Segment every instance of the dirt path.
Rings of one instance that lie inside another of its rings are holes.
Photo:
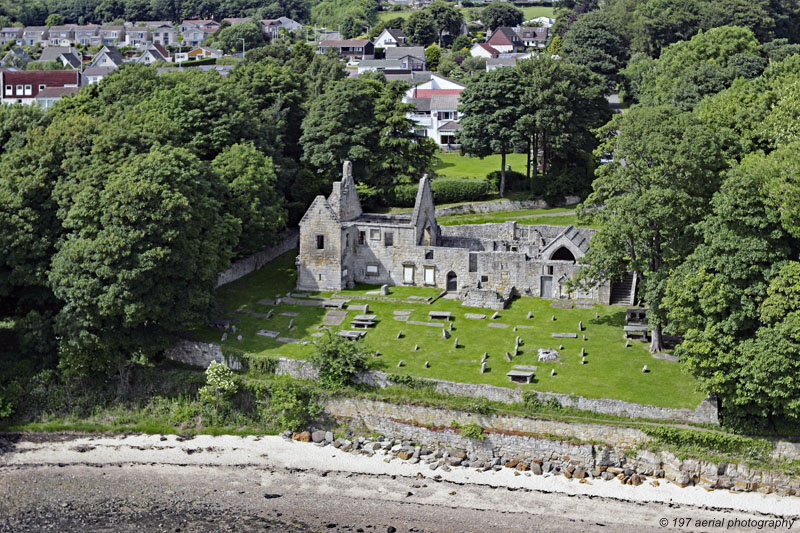
[[[614,482],[583,484],[560,478],[514,476],[512,471],[480,473],[466,468],[434,473],[422,466],[350,454],[332,448],[286,441],[278,437],[199,437],[181,442],[180,438],[136,435],[121,437],[25,437],[0,445],[0,531],[362,531],[595,531],[602,526],[604,531],[663,531],[659,520],[696,519],[715,520],[766,520],[800,516],[800,499],[756,494],[731,494],[673,487],[626,487]],[[722,530],[692,526],[691,531]]]

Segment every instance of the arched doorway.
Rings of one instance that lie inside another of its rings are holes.
[[[446,282],[446,287],[447,291],[458,291],[458,285],[457,276],[455,272],[451,271],[447,273]]]
[[[562,246],[555,251],[551,256],[551,260],[562,261],[568,261],[575,262],[575,258],[571,251],[565,247]]]

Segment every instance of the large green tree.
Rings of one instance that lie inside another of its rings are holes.
[[[492,31],[500,27],[512,27],[522,23],[524,18],[523,12],[510,3],[503,1],[496,1],[491,3],[481,11],[481,21]]]
[[[640,296],[648,305],[648,321],[652,331],[651,352],[663,350],[662,329],[666,321],[666,310],[663,302],[669,273],[683,262],[699,241],[694,225],[704,218],[712,196],[718,187],[720,171],[724,165],[718,141],[713,132],[691,115],[669,107],[632,109],[623,115],[618,115],[608,124],[599,130],[603,140],[597,150],[614,155],[615,161],[598,168],[592,193],[581,206],[581,210],[600,223],[603,228],[592,238],[592,244],[585,258],[588,267],[581,272],[582,281],[590,285],[599,280],[621,279],[628,271],[639,275]]]
[[[562,49],[567,60],[573,63],[586,66],[592,71],[606,78],[609,84],[609,89],[613,89],[615,84],[619,81],[619,70],[625,63],[628,53],[622,37],[615,31],[612,18],[599,10],[581,15],[564,35]]]
[[[406,21],[403,28],[409,42],[421,46],[427,46],[433,43],[437,37],[437,30],[432,16],[428,10],[420,10],[411,14]]]
[[[442,39],[445,32],[453,39],[460,34],[461,28],[464,21],[460,11],[452,4],[443,0],[436,0],[427,7],[431,15],[433,22],[438,34],[438,43],[440,47],[443,46]]]

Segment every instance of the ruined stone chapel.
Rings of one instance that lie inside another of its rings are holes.
[[[356,283],[380,285],[436,287],[456,294],[467,305],[501,310],[514,295],[591,301],[606,304],[611,300],[611,283],[605,282],[586,292],[570,291],[565,284],[584,267],[577,262],[587,252],[594,230],[570,226],[518,225],[515,221],[477,225],[438,226],[436,219],[430,180],[426,175],[420,181],[413,211],[409,214],[364,214],[358,197],[350,163],[344,162],[342,181],[334,183],[330,197],[317,196],[299,223],[300,229],[297,287],[302,290],[338,290],[354,287]]]

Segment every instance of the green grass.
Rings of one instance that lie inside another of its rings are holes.
[[[489,173],[501,170],[501,155],[494,155],[483,158],[469,157],[456,152],[439,152],[433,168],[439,176],[458,178],[484,178]],[[512,170],[523,173],[526,171],[527,158],[526,154],[519,154],[515,153],[506,155],[506,164],[511,166]]]
[[[505,374],[515,365],[533,365],[538,367],[534,383],[523,387],[538,390],[581,395],[594,398],[608,398],[667,407],[696,407],[704,396],[695,390],[695,380],[682,372],[678,364],[651,358],[645,343],[635,341],[626,349],[622,331],[625,314],[624,307],[596,306],[592,309],[553,309],[550,301],[534,298],[519,298],[495,321],[511,325],[506,329],[488,328],[490,310],[465,308],[459,301],[439,300],[433,305],[384,301],[358,301],[368,288],[360,287],[352,291],[340,291],[359,303],[369,303],[370,313],[378,314],[378,324],[367,332],[365,343],[371,354],[378,350],[383,355],[370,359],[374,368],[408,375],[511,387]],[[272,298],[293,288],[295,283],[294,252],[289,252],[259,271],[220,288],[221,306],[220,317],[238,318],[237,333],[243,336],[242,342],[229,334],[222,350],[246,352],[249,357],[275,357],[306,358],[313,349],[313,345],[287,344],[255,334],[260,329],[280,331],[283,336],[311,341],[325,314],[322,308],[282,304],[273,308],[258,304],[259,299]],[[450,310],[454,317],[453,337],[459,337],[459,348],[453,348],[453,339],[443,340],[440,327],[413,325],[393,320],[393,310],[411,309],[410,321],[428,321],[429,310]],[[538,363],[536,348],[557,347],[564,344],[560,363]],[[439,289],[393,287],[390,298],[421,294],[435,296]],[[221,331],[207,327],[198,327],[193,333],[197,338],[210,342],[220,342]],[[587,339],[552,339],[552,332],[577,332],[578,320],[583,322]],[[511,364],[505,360],[505,351],[513,351],[516,334],[524,340],[520,355]],[[232,311],[245,308],[260,312],[274,308],[276,316],[268,320]],[[489,373],[480,375],[479,362],[484,351],[489,353]],[[464,312],[487,314],[486,320],[465,320]],[[585,347],[587,364],[580,365],[580,348]],[[512,330],[515,325],[533,325],[533,329]],[[279,316],[285,312],[300,313],[295,317]],[[651,371],[642,375],[641,369],[646,363]],[[534,319],[526,319],[527,311],[533,311]],[[287,328],[291,318],[295,326],[291,332]],[[395,338],[400,329],[405,335],[400,339]],[[405,367],[397,368],[399,360],[405,361]],[[337,329],[350,329],[346,322]],[[424,361],[430,361],[431,368],[424,368]],[[557,375],[550,377],[551,369],[555,369]],[[357,313],[350,310],[348,319]],[[412,350],[416,343],[420,351]]]
[[[523,7],[524,20],[529,20],[536,17],[544,16],[553,17],[554,8],[546,6]],[[404,19],[408,18],[415,10],[399,11],[393,11],[383,11],[379,13],[379,20],[382,21],[400,17]],[[469,13],[471,9],[480,9],[480,7],[468,8],[460,8],[466,22],[470,20],[470,17]]]
[[[541,209],[531,209],[507,211],[491,213],[477,213],[439,217],[438,222],[442,225],[451,225],[497,223],[514,220],[523,225],[546,225],[565,226],[570,225],[599,229],[599,225],[580,220],[577,214],[574,214],[574,206],[569,206]],[[558,216],[554,213],[564,213]],[[544,216],[549,213],[549,216]]]

